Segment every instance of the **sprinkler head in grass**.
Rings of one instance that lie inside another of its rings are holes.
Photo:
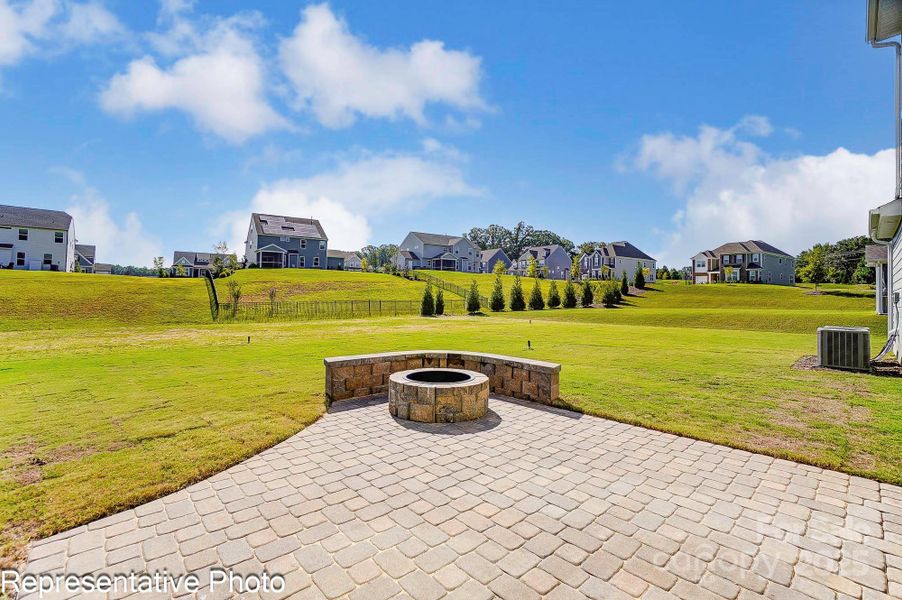
[[[531,347],[531,340],[528,340],[527,342],[527,346],[529,350],[533,349]]]

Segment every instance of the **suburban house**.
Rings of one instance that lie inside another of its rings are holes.
[[[561,245],[554,245],[527,247],[509,269],[509,273],[523,276],[527,274],[530,260],[535,258],[540,276],[552,279],[564,280],[568,277],[572,263],[571,255]]]
[[[179,266],[183,267],[185,277],[202,277],[213,268],[217,257],[221,260],[223,265],[228,265],[230,260],[236,258],[234,254],[221,254],[205,252],[175,251],[173,257],[172,265],[170,268],[170,275],[174,277],[179,276]]]
[[[656,278],[656,260],[625,240],[602,244],[590,253],[584,253],[578,258],[581,276],[597,279],[603,278],[614,279],[621,279],[624,273],[630,281],[634,279],[637,270],[642,269],[647,282],[654,282]]]
[[[75,247],[74,220],[69,214],[59,211],[4,205],[0,205],[0,267],[31,270],[73,271],[75,263]]]
[[[95,262],[93,272],[94,274],[98,274],[111,275],[112,273],[112,264],[106,263],[99,263]]]
[[[692,282],[698,284],[725,282],[764,283],[782,285],[795,285],[795,258],[771,245],[759,240],[750,240],[742,242],[732,242],[726,243],[713,250],[703,251],[693,257],[693,271]]]
[[[81,271],[85,273],[94,273],[96,249],[95,245],[77,244],[75,246],[75,258]]]
[[[469,272],[478,272],[480,251],[471,241],[464,237],[418,232],[409,232],[399,246],[398,252],[392,257],[392,261],[399,269],[430,269]]]
[[[899,315],[902,308],[902,258],[902,198],[897,198],[869,212],[869,235],[873,241],[881,245],[886,251],[886,263],[882,279],[883,289],[878,286],[877,297],[886,297],[886,307],[888,336],[895,336],[892,348],[898,362],[902,363],[902,320]],[[880,269],[877,276],[880,277]]]
[[[888,306],[887,287],[887,278],[888,256],[887,245],[870,244],[865,247],[865,259],[867,266],[875,269],[875,285],[876,313],[880,315],[886,315]]]
[[[353,270],[357,271],[361,270],[361,259],[356,252],[337,250],[327,250],[327,268],[334,270]]]
[[[328,239],[319,221],[315,219],[252,213],[244,257],[248,266],[253,265],[263,268],[327,268],[327,247]]]
[[[496,263],[500,261],[504,266],[505,272],[511,267],[511,260],[503,250],[499,248],[482,250],[481,252],[479,270],[482,273],[493,273]]]

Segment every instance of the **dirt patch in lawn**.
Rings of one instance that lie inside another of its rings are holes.
[[[841,373],[868,373],[863,371],[852,371],[819,366],[817,356],[813,355],[805,355],[798,359],[792,366],[794,369],[808,371],[816,370],[821,371],[827,371]],[[902,377],[902,365],[889,361],[882,361],[871,364],[870,374],[881,376],[885,376]]]

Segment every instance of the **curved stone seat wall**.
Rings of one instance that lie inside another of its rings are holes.
[[[326,403],[387,393],[390,375],[395,372],[429,367],[465,369],[485,374],[489,380],[490,392],[549,405],[555,404],[559,397],[559,382],[560,364],[515,357],[474,352],[446,351],[408,351],[324,358]]]

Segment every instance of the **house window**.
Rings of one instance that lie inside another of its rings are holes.
[[[17,252],[16,257],[16,266],[25,266],[25,260],[26,256],[25,252]]]
[[[783,263],[783,259],[781,257],[779,260],[779,264],[782,264]]]
[[[319,260],[319,256],[314,256],[313,259],[313,267],[319,267],[320,262]]]
[[[298,265],[302,268],[305,267],[305,256],[301,255],[300,257],[299,255],[299,261]]]
[[[753,254],[752,257],[753,262],[760,262],[760,255],[758,254]]]
[[[55,240],[54,238],[55,243],[63,243],[64,239],[64,233],[62,232],[55,232]]]
[[[18,239],[21,241],[27,241],[28,239],[28,230],[23,228],[20,228],[18,232]]]
[[[43,265],[48,266],[52,265],[52,254],[45,253],[43,256]]]
[[[321,250],[325,250],[326,248],[326,242],[322,240],[319,243],[319,249]]]
[[[290,237],[286,236],[280,236],[280,238],[279,238],[281,242],[286,242],[290,241]]]
[[[300,246],[302,249],[306,249],[307,245],[307,240],[305,239],[301,239],[300,242]]]

